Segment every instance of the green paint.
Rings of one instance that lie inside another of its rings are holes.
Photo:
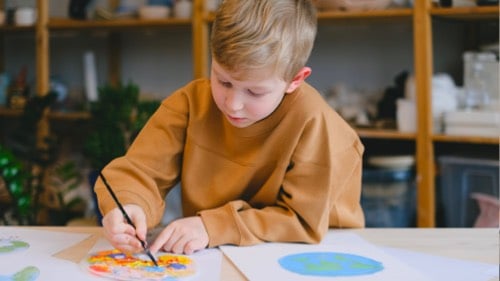
[[[20,241],[14,240],[12,241],[8,241],[8,245],[2,246],[0,246],[0,254],[4,253],[8,253],[12,252],[16,250],[27,248],[29,247],[29,244],[23,241]],[[1,242],[2,242],[1,238],[0,241]]]
[[[37,279],[40,273],[39,269],[37,267],[31,266],[29,266],[13,275],[12,278],[13,281],[33,281]]]

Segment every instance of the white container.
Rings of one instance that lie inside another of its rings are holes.
[[[174,9],[174,16],[177,18],[187,19],[191,18],[192,12],[192,2],[189,0],[178,0],[175,2]]]
[[[93,102],[97,101],[98,99],[97,73],[94,53],[91,51],[86,51],[83,56],[83,67],[86,95],[88,101]]]
[[[397,109],[396,112],[397,126],[399,131],[403,132],[412,133],[416,132],[417,127],[416,112],[416,105],[414,100],[404,99],[397,99],[396,104]]]
[[[30,7],[23,7],[16,9],[14,16],[14,19],[15,25],[20,26],[30,26],[35,24],[36,18],[36,10]]]
[[[480,111],[474,111],[452,111],[445,113],[445,119],[444,117],[445,124],[450,125],[460,125],[483,126],[493,126],[500,127],[500,112]]]
[[[444,119],[445,127],[445,134],[449,135],[468,136],[496,137],[500,137],[500,112],[471,110],[469,111],[459,111],[447,112]]]

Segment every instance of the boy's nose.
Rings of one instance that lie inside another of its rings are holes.
[[[228,109],[232,111],[237,111],[242,109],[243,107],[243,103],[242,98],[240,94],[234,91],[231,91],[226,95],[225,104]]]

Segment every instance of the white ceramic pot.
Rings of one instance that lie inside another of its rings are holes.
[[[403,132],[412,133],[416,132],[417,128],[417,124],[416,107],[415,101],[407,99],[398,99],[396,103],[397,108],[396,112],[397,126],[399,131]]]
[[[14,19],[15,25],[22,26],[27,26],[34,25],[36,20],[36,12],[34,8],[28,7],[17,8],[14,15]]]

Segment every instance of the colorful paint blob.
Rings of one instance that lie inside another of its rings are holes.
[[[24,250],[29,248],[29,244],[26,242],[14,239],[15,238],[0,238],[0,255],[10,253],[16,251]]]
[[[34,281],[39,277],[40,273],[39,269],[33,266],[28,266],[11,276],[1,276],[0,274],[0,281]]]
[[[307,253],[302,253],[285,256],[279,259],[279,263],[284,269],[301,275],[312,276],[332,277],[345,276],[355,276],[371,274],[381,271],[384,268],[382,263],[368,258],[352,254],[333,252],[305,252]]]
[[[159,280],[164,281],[193,276],[195,273],[195,265],[193,260],[187,256],[183,255],[167,254],[168,253],[156,255],[158,266],[155,266],[151,260],[144,254],[126,254],[116,249],[97,252],[89,256],[86,261],[88,270],[94,274],[105,277],[117,280]]]

